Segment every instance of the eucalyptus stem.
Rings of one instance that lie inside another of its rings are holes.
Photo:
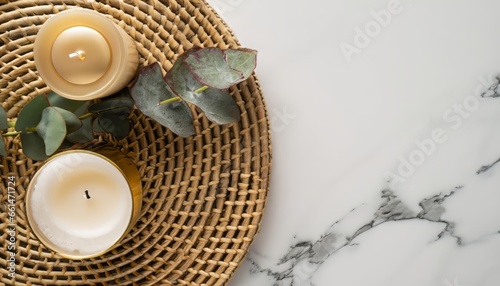
[[[1,135],[4,137],[11,136],[15,136],[22,133],[24,131],[9,131],[11,132],[6,132]],[[32,127],[31,128],[27,128],[26,127],[25,132],[37,132],[37,128],[36,127]]]
[[[90,117],[93,116],[93,113],[89,113],[91,112],[87,113],[79,117],[80,120],[82,120]]]
[[[195,90],[194,93],[198,94],[204,91],[209,88],[206,84],[205,86],[203,86]]]
[[[175,102],[179,101],[182,99],[179,97],[175,97],[171,98],[164,100],[159,103],[159,105],[169,104]]]
[[[7,132],[2,134],[3,137],[12,136],[13,136],[17,135],[21,133],[21,131],[10,131],[12,132]]]

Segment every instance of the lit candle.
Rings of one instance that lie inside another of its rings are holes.
[[[54,15],[46,21],[36,36],[34,47],[34,54],[35,64],[40,75],[46,84],[54,91],[62,96],[76,100],[88,100],[102,97],[113,94],[126,86],[135,75],[138,65],[138,54],[135,44],[129,35],[121,28],[102,15],[92,10],[78,8],[67,10]]]
[[[108,251],[122,239],[134,225],[140,212],[142,201],[142,190],[139,173],[133,163],[121,153],[115,150],[104,149],[96,153],[82,150],[76,151],[66,151],[52,157],[37,171],[28,187],[26,201],[26,207],[29,224],[35,234],[43,244],[64,257],[75,259],[82,259],[98,256]]]

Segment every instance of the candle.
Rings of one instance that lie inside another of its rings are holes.
[[[96,81],[104,75],[110,65],[111,59],[111,53],[105,38],[98,32],[90,28],[82,26],[75,26],[64,31],[56,38],[52,47],[52,61],[55,69],[60,76],[67,81],[74,84],[89,84]]]
[[[121,28],[102,15],[94,11],[81,8],[75,8],[56,14],[47,20],[37,34],[34,45],[34,59],[37,70],[47,86],[60,95],[75,100],[89,100],[113,94],[126,86],[135,75],[138,65],[138,53],[134,43],[130,36]]]
[[[116,150],[104,149],[96,153],[82,150],[76,151],[66,151],[52,157],[37,171],[27,189],[26,206],[28,221],[34,233],[44,245],[56,252],[62,256],[73,259],[81,259],[99,256],[111,249],[124,237],[133,226],[138,218],[142,202],[142,190],[139,172],[129,159]]]

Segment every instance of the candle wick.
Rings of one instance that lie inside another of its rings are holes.
[[[85,190],[85,195],[87,199],[90,199],[91,198],[88,192],[88,190]]]
[[[82,61],[85,60],[86,56],[85,52],[83,51],[79,50],[74,52],[70,54],[69,53],[69,58],[77,58]]]

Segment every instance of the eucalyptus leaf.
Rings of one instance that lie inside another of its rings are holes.
[[[45,95],[39,95],[30,101],[23,107],[18,116],[15,127],[16,131],[21,131],[25,132],[27,128],[35,128],[41,120],[43,110],[49,106],[49,103]],[[23,149],[27,149],[26,146],[23,146]]]
[[[197,81],[194,77],[186,64],[180,59],[178,59],[167,73],[164,80],[168,85],[173,92],[178,96],[189,102],[195,101],[192,95],[193,95],[195,91],[204,86],[204,85]]]
[[[75,115],[79,117],[84,115],[88,113],[88,108],[91,102],[89,101],[87,101],[83,104],[77,109],[73,112]]]
[[[69,134],[67,134],[66,139],[67,140],[73,143],[86,143],[94,139],[94,136],[92,126],[92,122],[93,122],[91,117],[89,117],[82,120],[81,119],[82,125],[78,130],[77,130]]]
[[[134,105],[134,101],[130,97],[126,97],[118,97],[104,100],[100,102],[94,104],[90,106],[88,111],[92,113],[111,112],[118,114],[128,114],[132,109]]]
[[[46,94],[50,105],[54,107],[58,107],[67,110],[71,112],[74,112],[83,106],[88,104],[90,102],[85,100],[83,101],[77,100],[73,100],[63,97],[52,91]]]
[[[40,161],[44,160],[48,158],[45,151],[46,147],[43,139],[36,133],[28,133],[24,132],[20,134],[23,153],[29,158],[33,160]]]
[[[0,133],[0,155],[6,157],[8,156],[4,140],[5,140],[3,136]]]
[[[238,106],[235,102],[233,98],[228,91],[210,88],[198,94],[192,93],[189,99],[193,99],[192,103],[199,107],[204,113],[207,118],[211,121],[218,124],[226,124],[236,122],[240,119],[240,111]]]
[[[70,141],[65,138],[59,147],[59,149],[65,149],[70,148],[74,146],[74,143]]]
[[[190,72],[189,67],[181,62],[183,61],[177,61],[166,76],[165,80],[176,93],[177,95],[186,101],[199,107],[205,114],[209,120],[218,124],[225,124],[238,121],[240,117],[240,112],[238,107],[231,95],[227,91],[213,88],[208,88],[201,92],[195,92],[203,85],[196,81]]]
[[[219,89],[225,89],[244,80],[250,76],[256,66],[256,58],[257,52],[249,49],[231,50],[223,50],[216,48],[196,48],[188,51],[177,60],[186,65],[194,78],[202,84]]]
[[[205,49],[192,49],[185,53],[185,54],[181,61],[187,66],[195,78],[202,84],[221,89],[224,89],[243,79],[243,74],[230,68],[226,61],[222,50],[214,48],[207,48]]]
[[[1,106],[0,109],[0,130],[4,130],[8,129],[7,115],[5,111]]]
[[[230,49],[224,51],[229,68],[233,70],[239,71],[242,75],[244,79],[247,79],[252,73],[255,70],[257,61],[257,51],[249,49]]]
[[[63,118],[66,125],[67,134],[73,132],[77,130],[82,126],[82,122],[81,121],[75,114],[71,112],[58,107],[49,107],[55,109]]]
[[[100,125],[98,121],[99,120],[94,120],[92,124],[92,129],[94,133],[101,134],[105,134],[106,132]]]
[[[195,133],[191,111],[185,102],[179,101],[168,104],[159,104],[165,100],[177,97],[171,89],[164,81],[160,65],[158,63],[154,63],[141,69],[138,77],[136,81],[130,89],[131,95],[139,109],[146,115],[156,120],[157,122],[166,127],[176,134],[185,137],[193,135]]]
[[[58,110],[54,107],[48,107],[42,111],[42,117],[37,127],[37,132],[42,138],[45,144],[45,153],[49,156],[56,152],[59,147],[60,147],[66,136],[67,132],[65,119]]]
[[[178,101],[169,104],[159,105],[151,110],[148,116],[154,119],[159,123],[164,126],[168,128],[174,133],[180,136],[184,137],[188,137],[195,134],[192,115],[186,103],[182,101]]]
[[[104,112],[97,117],[96,121],[98,121],[99,125],[105,132],[113,134],[116,138],[120,140],[126,138],[130,130],[130,123],[126,115],[122,114],[118,114],[113,112]]]
[[[138,78],[130,89],[130,93],[138,108],[143,112],[147,112],[157,106],[162,100],[174,97],[174,95],[164,81],[160,65],[156,62],[140,69]]]

